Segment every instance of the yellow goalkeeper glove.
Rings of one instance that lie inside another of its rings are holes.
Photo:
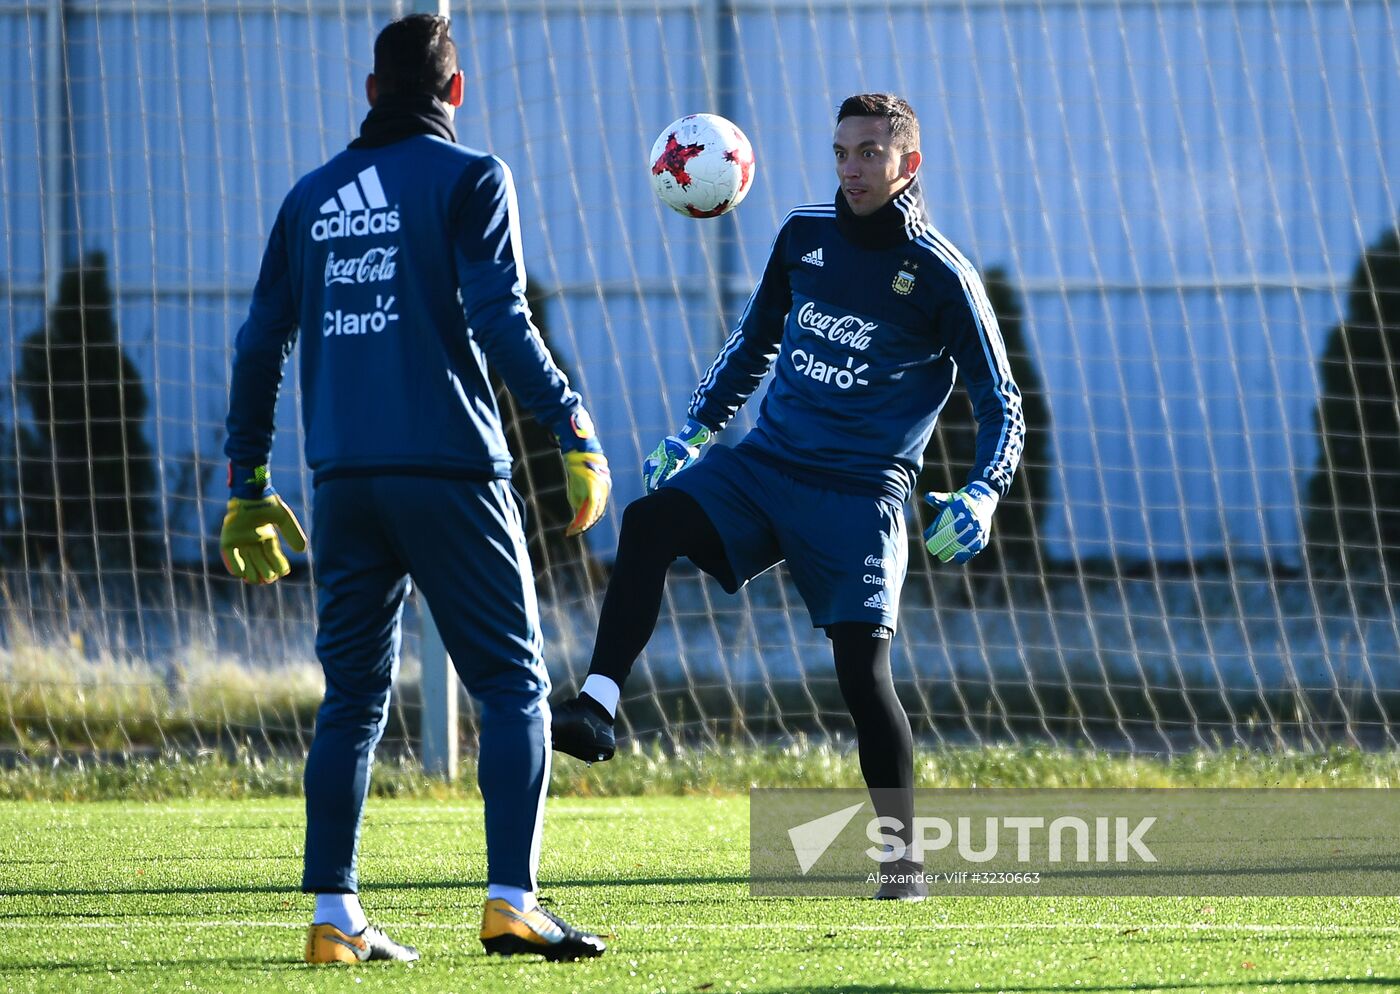
[[[611,489],[610,471],[606,457],[600,452],[573,451],[563,453],[567,482],[567,498],[575,516],[564,534],[569,537],[580,535],[595,525],[604,515]]]
[[[295,552],[305,552],[307,545],[307,536],[291,509],[278,494],[272,492],[258,499],[230,498],[220,534],[221,555],[228,572],[251,584],[269,584],[290,573],[290,565],[281,547],[279,533]]]
[[[560,446],[566,474],[566,494],[574,516],[565,533],[567,537],[578,536],[595,525],[604,515],[611,489],[611,478],[608,464],[591,419],[586,410],[580,405],[551,430]]]

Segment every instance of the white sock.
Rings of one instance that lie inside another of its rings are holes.
[[[599,674],[588,674],[581,689],[581,694],[586,694],[596,701],[611,715],[615,719],[620,696],[620,688],[617,683],[610,678]]]
[[[368,923],[357,894],[317,893],[314,922],[331,924],[347,935],[356,935],[363,931]]]
[[[488,899],[504,899],[513,907],[522,912],[530,910],[538,905],[534,891],[521,888],[495,884],[488,884]]]

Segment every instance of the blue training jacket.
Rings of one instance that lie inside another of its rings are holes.
[[[515,190],[509,169],[499,158],[422,133],[377,147],[349,148],[297,182],[280,208],[267,245],[248,318],[237,335],[225,451],[233,467],[257,467],[268,462],[274,430],[273,414],[285,360],[302,330],[301,381],[306,459],[317,482],[334,476],[391,472],[480,479],[510,478],[511,461],[496,400],[487,379],[487,360],[522,406],[559,436],[581,404],[534,328],[527,305]]]
[[[838,192],[838,203],[797,208],[783,221],[763,274],[737,326],[693,394],[689,417],[713,430],[722,430],[776,361],[776,369],[754,427],[737,446],[803,479],[845,492],[887,494],[902,501],[911,496],[927,443],[960,370],[977,420],[977,456],[967,481],[981,480],[1004,497],[1020,461],[1025,431],[1020,393],[1013,379],[996,319],[975,268],[927,222],[917,181],[872,216],[855,217]]]

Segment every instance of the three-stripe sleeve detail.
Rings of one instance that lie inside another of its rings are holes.
[[[928,249],[957,276],[972,314],[984,355],[993,378],[993,389],[1003,409],[1003,425],[994,454],[983,475],[1003,488],[1010,483],[1020,459],[1024,444],[1025,426],[1020,394],[1014,382],[997,320],[980,278],[972,265],[943,235],[930,225],[926,225],[924,235],[917,239],[917,243]]]

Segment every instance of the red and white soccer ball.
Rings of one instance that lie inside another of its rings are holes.
[[[729,120],[714,114],[694,114],[680,118],[668,126],[657,139],[651,150],[650,168],[652,184],[659,198],[674,211],[695,218],[718,217],[736,208],[751,189],[755,172],[754,154],[750,142],[741,130]]]

